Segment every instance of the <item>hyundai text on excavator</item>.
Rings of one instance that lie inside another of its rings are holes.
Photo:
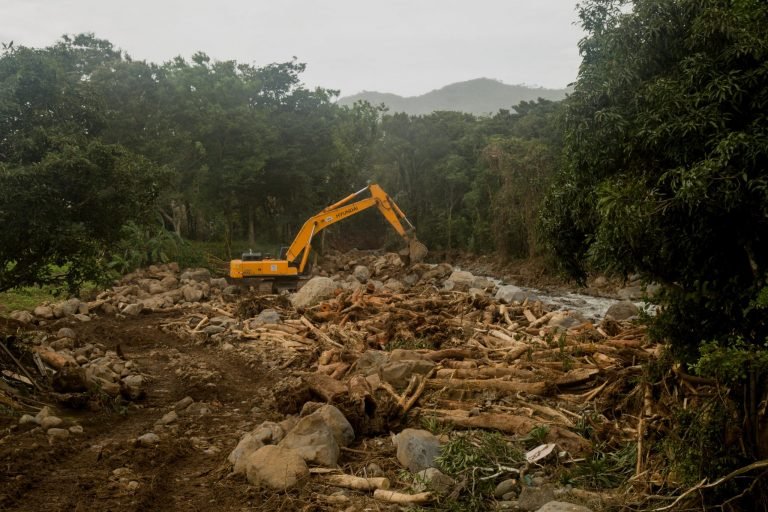
[[[279,259],[264,258],[260,253],[243,253],[242,258],[230,261],[229,282],[257,287],[261,291],[297,290],[307,280],[309,255],[311,251],[313,238],[322,230],[335,223],[375,206],[409,246],[399,253],[411,263],[421,262],[427,253],[427,248],[415,238],[415,228],[396,204],[377,184],[372,184],[327,207],[306,221],[290,246],[282,249]],[[353,202],[366,192],[370,192],[370,196]],[[401,220],[408,225],[407,231],[403,226]]]

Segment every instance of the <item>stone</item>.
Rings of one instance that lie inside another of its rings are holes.
[[[170,411],[164,415],[161,419],[156,422],[156,425],[168,425],[177,421],[178,419],[178,414],[174,411]]]
[[[69,427],[68,431],[72,434],[77,434],[75,435],[83,434],[84,430],[82,426],[78,425],[76,425]]]
[[[129,304],[123,308],[122,313],[127,316],[137,316],[142,312],[144,308],[141,303],[133,303]]]
[[[390,278],[384,283],[384,287],[394,292],[399,292],[405,290],[405,285],[400,281],[394,278]]]
[[[493,495],[497,498],[501,498],[505,495],[515,490],[516,490],[518,481],[515,479],[506,479],[499,483],[496,487]]]
[[[54,427],[57,427],[63,423],[63,421],[61,418],[54,416],[47,416],[40,421],[40,425],[43,430],[47,430]]]
[[[444,474],[436,468],[431,467],[416,473],[416,482],[412,487],[415,492],[431,491],[440,494],[446,494],[450,492],[456,483],[452,478]]]
[[[313,414],[299,420],[298,424],[280,442],[278,446],[292,450],[308,463],[329,467],[336,467],[340,451],[333,429],[319,416]]]
[[[180,277],[180,281],[192,281],[204,283],[210,283],[211,279],[211,274],[209,270],[204,268],[198,268],[194,269],[188,269],[183,272]]]
[[[81,302],[78,298],[74,298],[58,303],[53,306],[53,313],[56,318],[60,318],[73,315],[79,312]]]
[[[435,459],[440,455],[440,442],[435,436],[426,430],[414,429],[405,429],[394,437],[394,441],[397,451],[397,458],[400,463],[414,473],[421,471],[430,467],[434,467]]]
[[[388,352],[377,350],[366,350],[358,359],[356,364],[358,372],[363,375],[366,376],[373,374],[378,374],[380,370],[380,367],[388,362],[390,356]]]
[[[444,279],[449,276],[453,272],[453,268],[450,264],[446,263],[441,263],[428,270],[421,275],[421,281],[428,282],[434,280],[440,280]]]
[[[36,423],[40,424],[44,418],[54,415],[53,414],[51,410],[48,406],[44,406],[37,414],[35,418]]]
[[[535,511],[539,509],[547,503],[555,500],[554,487],[551,485],[547,485],[540,487],[536,487],[524,486],[522,489],[518,498],[518,505],[522,510],[529,511]]]
[[[66,327],[62,327],[57,331],[56,336],[58,338],[69,338],[74,339],[76,338],[76,334],[74,330],[70,328]]]
[[[546,503],[535,512],[594,512],[590,508],[580,505],[565,502],[557,501],[551,501]]]
[[[190,302],[198,302],[202,299],[204,294],[203,290],[193,285],[185,285],[182,289],[182,293],[185,301]]]
[[[129,375],[121,379],[123,384],[121,391],[125,397],[131,400],[137,400],[143,397],[145,393],[144,387],[145,381],[143,376],[139,375]]]
[[[138,437],[137,440],[138,444],[142,446],[152,446],[156,445],[161,441],[158,435],[150,432]]]
[[[226,331],[226,327],[219,325],[209,325],[203,329],[203,332],[208,335],[220,334]]]
[[[210,281],[210,286],[217,289],[222,290],[228,286],[228,284],[226,278],[212,278]]]
[[[73,315],[73,318],[81,322],[88,322],[92,320],[92,318],[87,314],[78,313],[78,314]]]
[[[150,283],[148,287],[148,293],[152,294],[153,295],[157,295],[168,291],[166,287],[160,282],[155,281],[151,283]]]
[[[633,303],[629,301],[623,301],[614,304],[609,307],[605,315],[605,318],[609,318],[618,321],[626,320],[639,315],[640,309]]]
[[[559,312],[552,316],[548,323],[548,327],[558,328],[564,330],[581,325],[582,323],[581,321],[563,312]]]
[[[235,346],[230,343],[226,342],[221,345],[221,350],[224,351],[230,351],[234,350]]]
[[[472,288],[475,277],[471,272],[465,271],[453,271],[450,275],[448,279],[454,284],[454,289],[462,291],[467,291],[471,286]]]
[[[524,290],[514,285],[503,285],[498,287],[497,291],[494,298],[504,303],[523,302],[527,299],[530,301],[539,301],[538,297],[533,292]]]
[[[600,288],[604,287],[608,285],[608,279],[604,276],[599,276],[594,279],[593,283],[592,283],[594,287],[599,288]]]
[[[36,424],[38,423],[35,417],[28,414],[25,414],[20,418],[19,423],[21,425],[29,425]]]
[[[12,311],[9,315],[10,318],[19,322],[24,323],[32,323],[36,318],[28,311],[16,310],[17,311]]]
[[[253,432],[249,432],[242,437],[235,448],[230,453],[227,460],[234,465],[233,472],[237,474],[245,473],[247,466],[246,462],[248,457],[266,445],[256,438]]]
[[[53,309],[49,306],[41,305],[34,308],[33,312],[35,316],[40,317],[46,319],[54,319],[54,314]]]
[[[49,428],[46,433],[51,440],[60,440],[67,439],[70,435],[69,430],[61,428]]]
[[[194,401],[193,397],[187,396],[177,402],[174,406],[174,409],[179,412],[184,410],[190,406]]]
[[[633,300],[640,300],[643,296],[643,287],[639,285],[632,285],[618,290],[617,294],[619,298],[626,301]]]
[[[380,374],[381,380],[387,382],[397,388],[402,388],[408,385],[409,380],[413,374],[426,375],[435,365],[434,361],[424,360],[403,360],[401,361],[390,361],[380,367]]]
[[[376,463],[370,463],[365,467],[365,472],[363,476],[368,477],[380,477],[384,476],[384,472],[380,465]]]
[[[337,284],[331,279],[327,277],[318,276],[311,279],[300,288],[298,292],[292,295],[291,300],[292,305],[296,308],[305,308],[313,306],[326,299],[333,297],[337,288]]]
[[[261,448],[249,456],[246,461],[246,475],[249,482],[253,485],[263,485],[276,490],[286,490],[297,485],[301,479],[306,478],[309,474],[308,466],[301,456],[292,450],[280,446],[268,445]]]
[[[269,308],[261,311],[250,323],[257,324],[276,324],[281,322],[281,318],[278,312],[273,309]]]
[[[49,346],[55,350],[74,349],[75,344],[73,338],[61,338],[49,343]]]
[[[140,485],[138,481],[132,480],[131,482],[130,480],[126,486],[127,490],[132,492],[137,490],[140,486]]]
[[[230,285],[223,289],[222,294],[226,296],[233,296],[241,294],[243,290],[239,287],[235,285]]]
[[[315,416],[321,421],[330,427],[337,442],[341,446],[346,447],[354,441],[355,435],[354,429],[341,411],[332,405],[323,405],[308,416],[306,416],[300,420],[294,429],[304,428],[301,422]]]
[[[371,275],[369,268],[363,265],[358,265],[354,267],[352,274],[355,279],[361,283],[366,283],[370,279]]]
[[[211,318],[210,321],[211,324],[223,326],[228,327],[236,326],[238,322],[236,319],[226,316],[220,315],[222,316],[216,316]]]

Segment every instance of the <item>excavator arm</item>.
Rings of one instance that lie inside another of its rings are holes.
[[[333,224],[375,206],[392,226],[398,234],[404,238],[409,246],[400,254],[407,255],[412,262],[420,261],[427,253],[426,247],[417,240],[413,234],[415,228],[395,202],[376,184],[372,184],[329,206],[306,221],[286,252],[285,259],[276,260],[264,259],[255,261],[235,260],[230,261],[230,279],[237,280],[248,278],[294,278],[304,273],[312,246],[312,240],[319,232]],[[370,192],[370,196],[359,199],[366,191]],[[403,226],[403,222],[407,225],[407,229]]]

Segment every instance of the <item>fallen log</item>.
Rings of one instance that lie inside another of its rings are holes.
[[[381,489],[374,490],[374,499],[391,503],[407,505],[412,504],[422,504],[427,503],[433,500],[433,494],[429,492],[425,492],[416,494],[409,494],[393,491]]]
[[[529,370],[504,367],[488,367],[490,368],[468,369],[444,369],[438,370],[436,374],[437,378],[468,379],[483,379],[507,377],[508,376],[525,379],[535,378],[536,374]]]
[[[523,382],[495,379],[479,380],[481,379],[427,379],[427,386],[434,389],[448,388],[449,389],[472,390],[494,390],[512,393],[517,393],[521,392],[541,396],[550,396],[554,390],[551,384],[544,382]]]
[[[380,489],[385,490],[390,488],[390,483],[389,479],[382,477],[375,477],[365,478],[346,474],[340,475],[329,475],[324,478],[325,483],[334,486],[366,491]]]

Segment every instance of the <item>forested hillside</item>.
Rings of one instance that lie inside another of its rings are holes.
[[[508,256],[527,256],[537,249],[533,234],[536,204],[555,168],[559,136],[554,123],[559,104],[546,101],[519,104],[514,112],[503,110],[486,119],[447,111],[414,118],[405,114],[388,115],[365,101],[347,107],[335,103],[335,91],[305,88],[300,81],[304,65],[295,61],[256,67],[231,61],[214,62],[202,53],[161,64],[133,60],[104,39],[83,35],[67,37],[48,48],[15,47],[4,51],[0,63],[0,120],[3,124],[0,144],[2,188],[18,192],[0,198],[0,215],[6,228],[0,235],[0,280],[3,288],[49,280],[48,269],[71,262],[69,284],[97,276],[108,264],[130,267],[130,259],[147,260],[129,249],[160,244],[169,231],[187,239],[222,242],[228,247],[236,240],[277,244],[289,242],[307,217],[374,179],[390,192],[413,220],[421,237],[435,249],[497,250]]]
[[[411,115],[426,115],[438,111],[454,111],[483,116],[493,115],[501,109],[510,109],[521,102],[536,101],[540,99],[559,101],[565,98],[568,89],[550,89],[521,85],[509,85],[486,77],[472,80],[451,84],[418,96],[405,97],[394,94],[368,91],[342,97],[338,100],[338,104],[350,106],[359,101],[365,101],[374,105],[385,105],[390,113],[405,113]]]

